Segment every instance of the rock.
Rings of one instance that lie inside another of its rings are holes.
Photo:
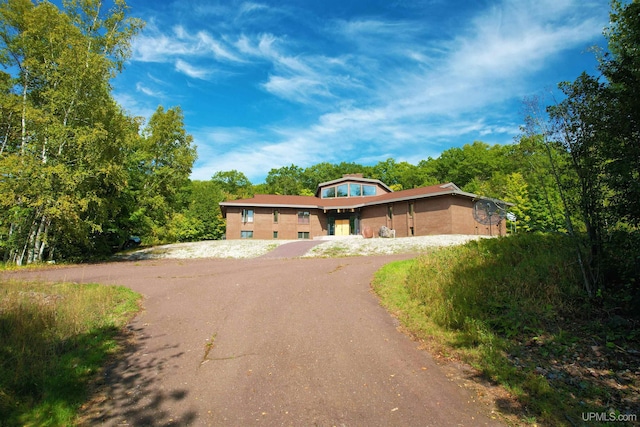
[[[394,230],[392,230],[385,226],[382,226],[379,231],[379,236],[383,238],[388,238],[395,237],[395,233]]]

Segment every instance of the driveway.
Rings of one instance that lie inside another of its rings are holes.
[[[459,426],[502,425],[492,418],[490,408],[479,402],[474,393],[449,377],[417,343],[398,331],[396,321],[379,304],[369,285],[375,271],[392,260],[405,259],[410,255],[364,257],[289,259],[266,258],[240,259],[151,260],[79,266],[5,274],[33,279],[126,285],[144,295],[144,311],[130,323],[131,343],[125,354],[107,369],[104,385],[86,411],[86,425],[311,426]]]

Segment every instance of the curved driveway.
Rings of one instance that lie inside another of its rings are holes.
[[[125,355],[108,368],[99,398],[87,409],[87,425],[99,425],[350,426],[455,426],[500,425],[491,415],[488,407],[476,402],[471,392],[448,378],[427,353],[417,349],[417,344],[397,330],[395,321],[379,304],[369,285],[374,272],[387,262],[409,256],[378,256],[326,259],[282,259],[264,258],[237,260],[215,259],[124,262],[69,267],[12,274],[32,278],[125,285],[145,295],[144,310],[129,326],[134,338]]]

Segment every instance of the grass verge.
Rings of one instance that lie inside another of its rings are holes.
[[[89,384],[101,370],[106,360],[118,350],[117,336],[125,325],[139,309],[140,296],[127,288],[113,286],[69,284],[49,284],[0,282],[0,426],[62,426],[73,425],[79,408],[86,400]]]
[[[436,355],[464,361],[478,370],[484,378],[504,387],[513,398],[497,409],[517,417],[521,423],[559,426],[590,425],[611,419],[632,421],[640,415],[638,356],[639,332],[632,321],[603,313],[593,301],[587,301],[580,287],[579,273],[568,241],[562,236],[538,235],[519,235],[507,238],[481,240],[461,246],[435,250],[414,260],[393,263],[378,271],[373,284],[385,307],[397,317],[408,331],[424,342],[428,349]]]

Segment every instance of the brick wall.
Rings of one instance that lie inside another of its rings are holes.
[[[415,236],[446,234],[493,235],[504,235],[506,231],[504,219],[500,224],[486,225],[478,223],[473,216],[473,201],[467,198],[448,195],[393,203],[392,206],[393,214],[390,219],[388,209],[391,204],[385,204],[366,207],[361,210],[360,227],[361,231],[368,227],[373,230],[374,236],[378,235],[381,226],[385,226],[395,230],[397,238],[411,236],[411,226]],[[273,239],[276,231],[278,240],[298,240],[298,232],[308,232],[310,239],[328,234],[327,214],[317,209],[303,209],[310,212],[309,224],[298,224],[298,208],[278,208],[278,223],[274,222],[273,208],[254,208],[254,221],[250,223],[242,223],[241,218],[242,207],[227,207],[227,239],[240,239],[242,231],[253,231],[253,239]],[[414,216],[410,216],[410,206],[412,202],[414,207]]]
[[[274,222],[274,208],[254,208],[254,218],[253,222],[242,223],[242,212],[243,208],[235,207],[227,207],[227,216],[226,239],[241,239],[241,231],[253,231],[253,239],[269,240],[274,238],[274,232],[277,232],[277,238],[283,240],[294,240],[298,239],[298,232],[308,232],[310,238],[327,234],[327,220],[320,211],[321,218],[317,209],[309,209],[281,208],[277,209],[278,213],[278,221]],[[309,224],[298,224],[298,211],[302,210],[310,211]]]

